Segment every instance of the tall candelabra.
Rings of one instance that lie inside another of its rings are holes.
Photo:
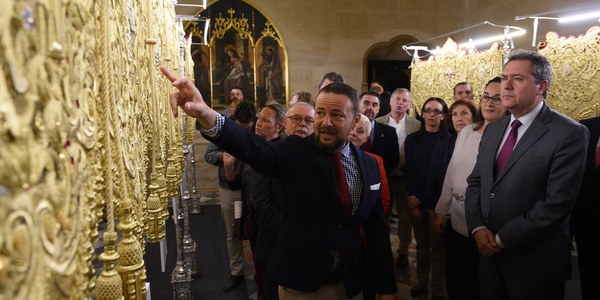
[[[182,225],[179,219],[182,212],[180,211],[176,217],[175,224],[176,239],[177,257],[176,264],[172,272],[171,277],[171,282],[173,285],[173,300],[188,300],[192,299],[191,290],[191,270],[185,266],[182,249],[183,245],[181,229]]]
[[[189,147],[189,154],[191,167],[192,179],[192,190],[190,194],[191,196],[190,203],[191,201],[191,209],[190,214],[201,214],[202,212],[200,201],[200,197],[198,193],[196,183],[197,185],[196,178],[196,165],[195,152],[193,140],[193,134]],[[190,139],[187,140],[190,141]]]

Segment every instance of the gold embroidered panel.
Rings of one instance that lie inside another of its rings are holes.
[[[167,0],[96,1],[86,0],[63,1],[59,0],[29,1],[6,0],[0,12],[0,150],[0,299],[121,299],[145,299],[145,274],[143,256],[145,238],[156,241],[163,237],[167,191],[161,195],[158,204],[148,200],[147,174],[153,174],[154,183],[172,191],[182,170],[181,145],[182,129],[180,120],[172,118],[166,99],[172,88],[157,69],[161,64],[178,73],[184,68],[186,74],[193,74],[189,52],[181,65],[179,32],[172,3]],[[119,251],[113,248],[101,260],[106,264],[102,274],[95,274],[92,264],[95,255],[93,245],[98,239],[98,224],[104,217],[110,226],[104,239],[108,249],[112,235]],[[169,167],[174,170],[170,186],[165,178]],[[153,214],[148,213],[147,201],[153,204]],[[118,242],[116,232],[123,236]]]
[[[546,41],[540,44],[539,52],[548,58],[553,68],[553,76],[547,99],[550,106],[567,115],[577,120],[593,117],[600,115],[600,27],[596,26],[591,28],[584,34],[577,37],[561,37],[552,32],[546,35]]]
[[[454,41],[449,38],[440,53],[426,60],[415,60],[411,66],[411,91],[413,98],[413,106],[418,112],[427,98],[432,97],[439,97],[445,100],[449,107],[452,102],[453,88],[457,83],[465,81],[471,84],[476,100],[480,94],[482,94],[486,83],[491,79],[501,74],[503,53],[499,50],[497,44],[492,45],[489,50],[479,52],[472,50],[459,49]]]

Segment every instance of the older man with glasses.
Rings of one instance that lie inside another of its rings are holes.
[[[286,131],[288,135],[296,135],[303,138],[313,133],[314,131],[314,108],[311,104],[304,102],[297,102],[289,109],[286,115],[284,122],[284,126]]]

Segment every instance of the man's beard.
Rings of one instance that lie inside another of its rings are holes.
[[[316,146],[319,150],[325,153],[332,153],[337,149],[338,149],[344,145],[345,141],[346,140],[340,140],[336,139],[333,143],[327,144],[322,143],[320,140],[319,136],[314,135]]]

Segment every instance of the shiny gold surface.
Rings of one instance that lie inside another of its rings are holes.
[[[412,65],[411,82],[411,91],[413,95],[413,105],[419,111],[427,98],[432,97],[439,97],[445,100],[449,106],[452,102],[453,88],[458,82],[467,81],[472,85],[475,98],[482,93],[486,83],[492,78],[501,74],[503,53],[498,48],[497,44],[493,44],[490,49],[480,52],[469,50],[459,49],[456,43],[449,38],[442,49],[442,53],[429,58],[427,61],[415,60]]]
[[[150,240],[157,241],[164,237],[164,220],[168,215],[166,194],[160,189],[166,187],[164,163],[169,159],[172,166],[182,170],[181,140],[184,135],[180,119],[173,119],[165,100],[172,88],[157,70],[161,63],[174,70],[179,60],[179,39],[173,6],[169,0],[98,1],[82,0],[15,1],[3,1],[0,13],[0,145],[0,299],[145,299],[144,243],[147,233],[156,235]],[[104,264],[102,274],[96,274],[92,264],[95,254],[93,245],[98,242],[98,223],[105,218],[109,227],[103,238],[105,253],[99,258]],[[180,183],[181,172],[172,172],[168,180]],[[152,185],[148,188],[150,174],[155,174]],[[117,214],[120,222],[115,226]]]
[[[546,40],[540,47],[539,52],[548,58],[553,67],[553,76],[547,99],[550,106],[575,119],[579,120],[600,115],[600,27],[596,26],[589,29],[587,33],[577,37],[561,37],[551,32],[546,35]]]

